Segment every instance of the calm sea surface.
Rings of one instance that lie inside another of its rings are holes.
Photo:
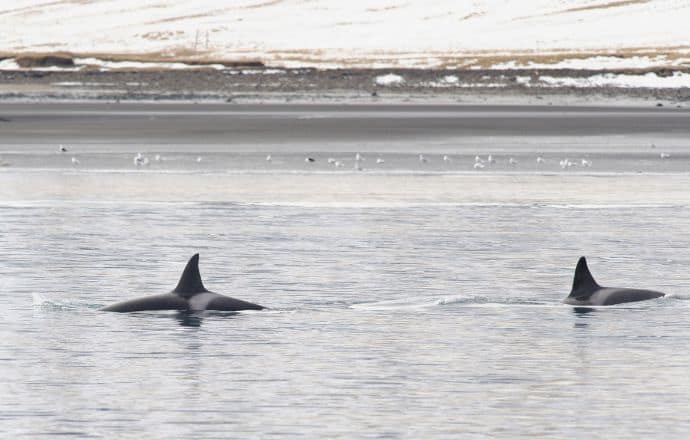
[[[62,154],[46,142],[3,145],[0,158],[0,236],[0,436],[8,438],[62,436],[106,438],[608,438],[688,438],[690,415],[690,145],[676,139],[651,147],[651,142],[618,137],[601,139],[485,138],[455,146],[412,140],[397,149],[395,144],[340,145],[338,149],[293,145],[262,145],[260,153],[229,151],[203,144],[105,145],[84,141]],[[266,311],[236,314],[106,313],[97,309],[112,302],[172,290],[188,258],[199,251],[203,279],[208,289],[267,306]],[[645,287],[669,293],[665,299],[603,308],[574,308],[560,303],[569,292],[576,260],[586,254],[595,278],[603,285]],[[150,165],[136,168],[132,160],[140,149]],[[484,170],[473,169],[477,153],[486,163]],[[360,150],[364,159],[356,171],[354,156]],[[568,158],[577,164],[563,169],[558,162]],[[337,169],[326,161],[330,157],[345,164]]]

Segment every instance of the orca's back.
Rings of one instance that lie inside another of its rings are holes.
[[[229,311],[254,310],[261,310],[265,308],[260,305],[252,303],[221,295],[211,300],[207,305],[206,310]]]
[[[612,305],[630,302],[642,301],[662,297],[666,295],[663,293],[649,290],[637,289],[615,288],[605,288],[599,293],[604,296],[603,301],[601,305]]]
[[[146,297],[125,301],[111,305],[102,309],[103,311],[122,312],[153,311],[160,310],[188,310],[188,301],[175,294],[168,293]]]

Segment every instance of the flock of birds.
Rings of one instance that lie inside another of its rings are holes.
[[[479,170],[498,162],[490,153],[485,159],[478,155],[475,156],[473,168]],[[560,167],[564,169],[579,165],[583,167],[591,167],[592,163],[591,160],[584,158],[577,162],[572,161],[566,158],[559,162]],[[359,153],[355,154],[354,168],[358,170],[362,170],[362,162],[366,159]],[[340,168],[344,166],[343,162],[337,160],[329,156],[326,162],[336,168]],[[424,164],[430,161],[424,154],[419,154],[418,157],[420,163]],[[451,163],[454,160],[448,155],[442,155],[442,161],[447,164]],[[543,156],[539,155],[536,159],[537,166],[538,165],[547,163]],[[511,166],[516,166],[519,162],[514,158],[509,156],[508,163]],[[316,162],[315,158],[309,156],[305,158],[305,162],[310,163]],[[375,163],[379,165],[386,162],[382,157],[377,157]],[[270,154],[266,157],[266,161],[270,163],[273,159]],[[661,158],[667,158],[671,156],[666,153],[662,153]]]
[[[134,156],[133,160],[133,164],[137,167],[144,167],[149,165],[150,161],[148,157],[139,152]],[[58,148],[58,153],[66,153],[70,150],[65,146],[61,144]],[[71,163],[74,165],[79,165],[80,163],[79,159],[75,156],[71,156]],[[154,161],[159,162],[163,160],[162,156],[159,154],[154,155]],[[202,162],[203,159],[202,156],[197,156],[196,161],[198,163]]]
[[[560,168],[565,169],[579,166],[584,168],[588,168],[592,166],[592,161],[588,159],[584,158],[575,161],[565,158],[559,161]],[[473,169],[480,170],[497,163],[496,159],[490,154],[484,158],[478,155],[474,159]],[[134,166],[139,167],[144,167],[149,165],[151,160],[140,152],[134,156],[133,161]],[[356,153],[354,159],[354,169],[361,171],[363,168],[363,163],[366,159],[359,153]],[[343,162],[332,157],[328,157],[327,163],[335,168],[342,168],[345,166]],[[423,154],[419,154],[418,159],[421,164],[425,164],[429,162],[428,157]],[[536,165],[546,164],[546,159],[541,155],[536,156]],[[442,155],[442,162],[449,164],[454,161],[450,155]],[[507,162],[509,166],[518,166],[518,161],[513,157],[509,157]],[[59,145],[58,152],[62,154],[70,152],[65,145]],[[307,163],[313,163],[317,161],[314,157],[308,156],[303,160]],[[379,156],[373,161],[378,165],[385,163],[385,160]],[[79,165],[80,161],[76,156],[72,156],[71,161],[73,165]],[[661,159],[667,159],[672,156],[668,153],[663,152],[659,155]],[[163,160],[160,154],[154,156],[154,162],[159,162]],[[273,158],[270,153],[265,160],[269,163],[273,162]],[[203,160],[202,156],[197,156],[196,162],[200,164]],[[651,148],[655,148],[654,144]]]

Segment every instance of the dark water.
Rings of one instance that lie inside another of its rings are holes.
[[[162,155],[181,155],[184,165],[154,164],[138,169],[131,162],[137,146],[124,150],[84,144],[80,164],[56,163],[67,158],[54,152],[5,146],[2,158],[13,163],[0,169],[0,432],[3,437],[45,438],[52,435],[85,438],[686,438],[690,428],[690,176],[682,140],[667,145],[672,154],[667,160],[645,149],[625,153],[620,141],[611,148],[588,148],[579,140],[514,145],[485,139],[477,154],[494,154],[501,160],[484,170],[474,171],[474,155],[462,147],[455,151],[452,164],[420,162],[408,145],[403,152],[367,150],[367,162],[381,155],[388,170],[310,169],[302,157],[313,149],[278,152],[270,166],[264,162],[265,154],[215,153],[201,147],[192,154],[162,148]],[[110,302],[172,290],[186,261],[194,253],[201,253],[201,273],[209,289],[270,307],[266,312],[178,314],[178,313],[106,314],[97,310]],[[568,294],[579,255],[587,255],[595,278],[603,285],[657,288],[670,296],[654,301],[602,308],[573,308],[559,303]],[[556,160],[590,156],[592,166],[561,169]],[[549,170],[535,170],[534,160],[543,151]],[[359,144],[341,153],[351,166]],[[519,158],[514,170],[505,162],[510,155]],[[208,152],[196,163],[196,151]],[[335,153],[319,152],[320,161]]]

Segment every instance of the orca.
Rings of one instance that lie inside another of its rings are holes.
[[[236,299],[209,291],[204,287],[198,267],[199,257],[198,252],[189,260],[175,289],[169,293],[128,300],[110,305],[101,309],[102,311],[121,312],[172,310],[196,312],[205,310],[224,311],[263,310],[263,306]]]
[[[572,290],[568,297],[563,300],[564,303],[572,305],[602,305],[604,306],[652,299],[665,296],[665,294],[660,292],[650,290],[623,288],[602,287],[595,281],[588,268],[585,257],[581,257],[577,264],[574,277]]]

